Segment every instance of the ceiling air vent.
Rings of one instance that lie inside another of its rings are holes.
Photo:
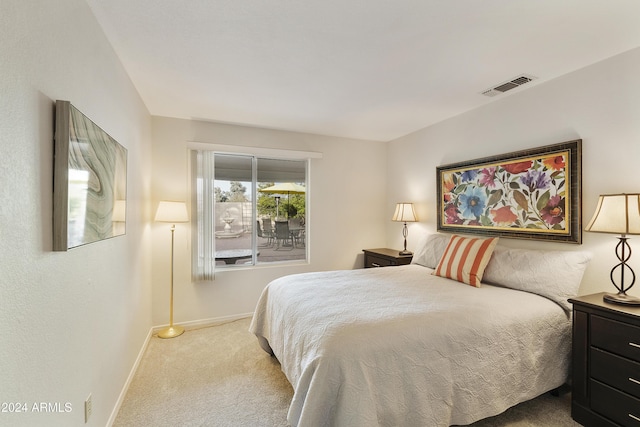
[[[512,89],[516,88],[531,81],[535,79],[535,77],[528,75],[522,75],[510,80],[502,83],[490,89],[481,92],[481,94],[487,96],[492,97],[508,91]]]

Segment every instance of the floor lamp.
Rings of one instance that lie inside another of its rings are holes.
[[[176,337],[185,332],[183,327],[173,325],[173,312],[174,276],[173,272],[174,260],[174,241],[175,223],[180,222],[187,222],[189,221],[186,205],[184,202],[180,202],[160,201],[155,218],[155,222],[163,222],[172,223],[171,230],[171,251],[170,274],[170,321],[169,326],[158,333],[158,338],[171,338]]]

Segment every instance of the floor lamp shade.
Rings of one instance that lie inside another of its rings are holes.
[[[407,234],[408,236],[407,222],[417,222],[417,217],[415,213],[414,207],[412,203],[397,203],[395,211],[391,221],[404,222],[403,230],[404,244],[404,249],[398,253],[401,255],[409,255],[413,253],[407,250]]]
[[[183,202],[161,201],[156,212],[155,221],[158,222],[166,222],[170,223],[187,222],[189,221],[186,204]]]
[[[171,251],[170,274],[170,319],[169,326],[158,333],[158,337],[163,338],[171,338],[179,336],[184,332],[184,328],[178,326],[174,326],[173,321],[173,310],[174,280],[173,276],[174,254],[174,243],[175,223],[180,222],[188,222],[189,219],[186,204],[182,202],[161,201],[156,212],[155,221],[172,223],[171,230]]]
[[[619,242],[616,248],[616,255],[620,262],[611,270],[610,279],[618,291],[618,294],[606,294],[603,299],[608,302],[631,305],[640,305],[640,299],[625,294],[635,284],[635,273],[627,263],[631,255],[631,248],[628,244],[626,234],[640,235],[640,194],[623,194],[600,195],[595,213],[585,229],[586,231],[616,234],[620,234]],[[625,272],[630,280],[625,281]],[[615,280],[619,275],[619,281]]]

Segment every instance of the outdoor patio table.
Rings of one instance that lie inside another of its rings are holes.
[[[234,249],[232,250],[226,250],[216,251],[215,256],[215,260],[220,260],[225,262],[225,264],[235,264],[237,260],[246,259],[251,259],[253,251],[250,249]],[[258,251],[255,255],[259,255]]]

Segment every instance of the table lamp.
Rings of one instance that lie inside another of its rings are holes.
[[[404,249],[398,253],[401,255],[410,255],[413,253],[407,250],[407,234],[408,236],[407,222],[416,222],[417,218],[415,213],[413,203],[397,203],[395,211],[393,216],[392,221],[400,222],[404,222],[403,230],[404,244]]]
[[[174,256],[174,241],[175,223],[180,222],[189,222],[186,204],[183,202],[160,201],[155,218],[155,222],[165,222],[172,223],[171,230],[171,251],[170,274],[170,321],[169,326],[158,333],[158,338],[171,338],[176,337],[184,333],[184,328],[173,325],[173,284],[174,280],[173,276]]]
[[[631,248],[628,244],[626,234],[640,234],[640,194],[626,194],[614,194],[600,195],[595,213],[585,229],[585,231],[620,234],[619,241],[616,247],[615,252],[620,262],[612,268],[610,275],[611,281],[618,291],[617,294],[608,293],[602,298],[607,302],[635,306],[640,305],[640,299],[626,294],[626,293],[635,284],[635,274],[633,270],[627,263],[631,256]],[[628,286],[625,282],[625,271],[629,273],[630,280]],[[619,269],[619,283],[614,277],[614,273]]]

